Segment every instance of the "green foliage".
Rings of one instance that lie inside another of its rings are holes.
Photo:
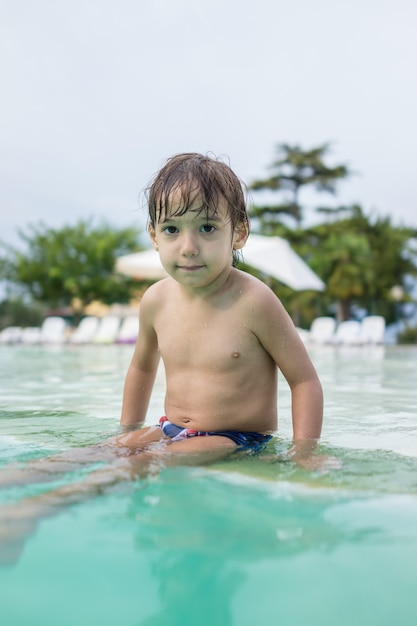
[[[44,308],[42,305],[34,303],[26,303],[21,298],[13,297],[15,298],[3,300],[0,304],[0,329],[10,326],[20,326],[24,327],[31,326],[39,326],[44,318],[45,312]]]
[[[389,218],[373,218],[365,214],[360,206],[354,205],[334,212],[329,221],[307,229],[291,229],[282,224],[277,224],[273,234],[286,238],[293,248],[320,277],[326,285],[325,293],[306,292],[296,293],[280,283],[271,281],[270,286],[280,297],[295,322],[303,327],[309,327],[314,317],[326,314],[337,305],[337,315],[340,320],[350,318],[352,304],[365,309],[369,313],[382,315],[388,323],[395,321],[397,304],[392,295],[393,285],[401,286],[404,293],[403,302],[412,300],[407,292],[407,276],[417,276],[417,250],[411,246],[415,232],[410,228],[393,226]]]
[[[399,344],[417,344],[417,326],[407,326],[398,336],[397,340]]]
[[[249,186],[252,191],[266,190],[277,192],[289,192],[289,201],[271,206],[254,206],[251,212],[253,216],[259,218],[264,233],[279,220],[283,214],[288,215],[295,219],[298,226],[302,225],[303,209],[299,202],[300,189],[310,185],[320,192],[335,193],[337,182],[341,179],[346,178],[350,173],[346,165],[338,165],[334,167],[330,167],[325,163],[324,159],[328,152],[330,147],[327,143],[309,150],[304,150],[299,146],[282,143],[277,145],[277,158],[270,167],[273,172],[271,176],[265,179],[255,181]]]
[[[393,320],[395,313],[395,305],[390,294],[393,285],[402,285],[406,294],[404,283],[406,275],[417,275],[415,253],[410,246],[413,229],[393,227],[389,218],[378,218],[374,220],[365,215],[361,207],[355,204],[350,209],[350,217],[322,224],[304,232],[303,252],[313,270],[317,272],[327,286],[325,297],[329,303],[336,300],[339,304],[339,318],[344,319],[349,318],[350,307],[353,301],[371,313],[383,315],[388,322]],[[296,249],[300,252],[300,246],[295,245]]]
[[[80,310],[93,301],[98,300],[106,304],[129,302],[138,287],[137,281],[126,279],[114,274],[114,267],[117,256],[138,250],[139,231],[131,228],[116,229],[104,224],[93,226],[91,220],[77,222],[76,226],[66,226],[61,229],[48,228],[43,224],[31,225],[24,231],[19,231],[19,235],[25,244],[26,251],[9,248],[7,261],[3,260],[4,277],[13,283],[24,287],[34,301],[43,303],[51,307],[71,306],[78,301]]]
[[[258,231],[266,235],[276,235],[286,238],[305,261],[320,277],[326,284],[326,292],[318,296],[308,292],[302,296],[278,285],[273,286],[296,321],[313,320],[314,314],[325,314],[337,303],[337,315],[340,320],[349,318],[352,304],[356,304],[370,313],[383,315],[388,323],[395,319],[396,304],[391,293],[394,284],[402,287],[405,295],[403,301],[411,300],[406,287],[406,276],[417,276],[417,251],[411,247],[411,242],[416,233],[410,228],[392,226],[390,218],[373,219],[362,211],[361,205],[316,208],[324,216],[325,222],[307,230],[301,228],[303,208],[299,201],[300,190],[309,185],[317,190],[335,193],[337,182],[352,174],[344,164],[330,167],[324,162],[330,145],[324,144],[310,150],[303,150],[298,145],[278,144],[277,149],[277,158],[271,165],[272,175],[265,179],[254,181],[250,187],[252,191],[267,190],[283,195],[279,203],[252,207],[251,214],[259,226]],[[282,216],[292,216],[298,226],[294,229],[287,226]]]

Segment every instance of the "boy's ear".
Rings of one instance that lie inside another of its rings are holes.
[[[148,226],[148,232],[153,246],[155,250],[158,250],[158,245],[156,240],[156,236],[154,227],[150,224]]]
[[[239,223],[235,228],[234,237],[233,249],[238,250],[244,247],[248,238],[249,234],[249,229],[247,221]]]

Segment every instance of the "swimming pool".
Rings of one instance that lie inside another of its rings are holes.
[[[391,346],[371,348],[317,348],[309,350],[325,387],[325,423],[322,442],[323,452],[337,457],[343,466],[325,473],[302,470],[287,463],[252,457],[219,463],[210,467],[173,467],[143,479],[118,484],[103,494],[71,506],[63,506],[31,528],[17,528],[16,537],[0,542],[0,616],[6,626],[160,625],[235,626],[285,623],[297,626],[391,625],[414,626],[417,604],[417,437],[416,348]],[[117,430],[124,375],[133,349],[128,346],[93,346],[49,348],[6,346],[0,348],[0,464],[23,461],[98,441]],[[289,394],[284,380],[280,382],[280,436],[267,446],[266,456],[276,455],[289,447],[291,430]],[[35,484],[1,491],[0,502],[8,506],[45,488]],[[162,413],[163,376],[161,371],[151,403],[149,422],[156,421]]]

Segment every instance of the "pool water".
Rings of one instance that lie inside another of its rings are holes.
[[[17,521],[14,534],[0,541],[0,622],[8,626],[159,625],[243,626],[257,624],[325,625],[415,626],[417,602],[417,439],[416,348],[391,346],[372,349],[324,347],[310,350],[326,391],[325,424],[320,452],[338,459],[340,469],[305,471],[279,459],[289,446],[291,436],[290,397],[284,381],[280,382],[280,432],[261,456],[240,458],[206,467],[175,467],[133,481],[116,484],[105,493],[73,505],[63,503],[50,515],[26,526],[24,519]],[[124,375],[133,349],[128,346],[93,346],[48,348],[0,347],[0,464],[28,460],[93,443],[117,432]],[[46,488],[34,485],[2,490],[0,500],[6,508]],[[150,424],[162,415],[163,371],[159,374],[149,413]],[[77,474],[64,479],[77,482],[82,476]]]

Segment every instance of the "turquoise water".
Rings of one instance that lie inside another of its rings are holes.
[[[231,626],[286,623],[293,625],[414,625],[417,605],[417,439],[416,348],[318,348],[310,352],[322,379],[326,394],[325,423],[321,453],[336,457],[342,468],[309,472],[279,460],[279,454],[290,445],[291,429],[289,393],[284,382],[280,383],[280,435],[260,457],[237,459],[207,467],[171,467],[144,478],[117,484],[103,494],[70,506],[64,499],[47,516],[32,523],[23,517],[3,526],[3,539],[0,543],[0,619],[6,626],[161,625]],[[27,460],[93,443],[116,432],[124,375],[133,349],[128,346],[62,347],[54,349],[15,346],[0,348],[0,464]],[[46,489],[34,484],[1,491],[3,511]],[[162,414],[163,376],[160,372],[148,417],[151,424]],[[76,472],[64,481],[77,483],[83,476]],[[59,489],[63,482],[56,481],[52,488]]]

